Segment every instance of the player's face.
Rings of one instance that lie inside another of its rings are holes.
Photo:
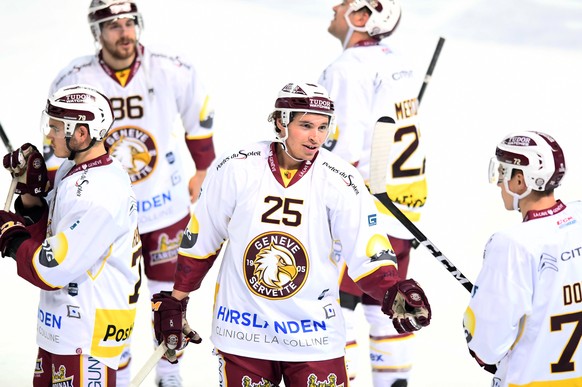
[[[69,156],[70,152],[66,146],[65,137],[64,122],[50,118],[48,121],[48,133],[46,133],[46,138],[50,141],[50,145],[53,150],[55,156],[63,158]]]
[[[134,18],[122,18],[113,21],[105,22],[101,29],[101,44],[104,50],[108,52],[115,60],[126,60],[132,58],[136,52],[137,37],[136,24]]]
[[[339,39],[343,42],[347,34],[349,27],[345,19],[345,12],[349,9],[349,5],[353,0],[345,0],[339,4],[333,6],[334,16],[328,28],[328,32],[333,36]]]
[[[325,115],[309,113],[295,113],[292,120],[287,127],[288,135],[286,142],[289,154],[296,159],[301,160],[312,160],[320,148],[327,138],[329,130],[329,117]]]

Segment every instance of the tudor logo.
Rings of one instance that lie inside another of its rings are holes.
[[[306,281],[309,268],[309,261],[305,249],[301,243],[291,235],[279,232],[267,232],[256,237],[249,244],[244,255],[244,270],[247,286],[255,295],[269,299],[285,299],[291,297],[300,290]]]
[[[109,153],[119,161],[129,174],[133,184],[138,183],[148,178],[155,169],[158,157],[157,147],[155,142],[151,135],[143,129],[132,126],[118,127],[110,132],[104,142],[109,149]]]

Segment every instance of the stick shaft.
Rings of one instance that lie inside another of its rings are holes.
[[[439,37],[437,45],[432,57],[428,68],[422,85],[419,94],[417,98],[419,103],[420,103],[427,86],[430,81],[435,67],[441,52],[443,46],[445,42],[445,38]]]
[[[153,368],[158,362],[167,350],[167,347],[165,343],[161,343],[155,351],[146,362],[131,381],[130,387],[136,387],[140,386],[143,381],[148,375]]]
[[[8,152],[12,152],[13,150],[12,146],[6,133],[1,123],[0,124],[0,137],[5,146],[8,151]]]
[[[9,190],[7,196],[4,208],[4,211],[9,211],[11,206],[13,197],[16,189],[17,182],[17,178],[12,178],[12,179]]]
[[[467,291],[471,292],[473,288],[473,284],[465,277],[461,271],[457,269],[447,257],[443,255],[439,249],[403,214],[389,198],[385,192],[383,193],[373,194],[411,233],[423,246],[427,248],[434,257],[438,259],[455,278]]]
[[[375,125],[372,136],[372,142],[370,164],[370,191],[419,242],[429,250],[432,255],[440,261],[455,278],[459,282],[471,293],[473,285],[440,251],[401,211],[392,201],[387,194],[386,189],[387,166],[389,161],[389,154],[397,127],[394,120],[389,117],[381,117]]]

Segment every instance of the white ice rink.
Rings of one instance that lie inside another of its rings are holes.
[[[540,130],[552,134],[564,147],[569,171],[557,196],[566,202],[582,197],[582,106],[582,3],[578,0],[403,0],[403,20],[393,39],[398,46],[415,46],[419,61],[428,62],[439,35],[447,39],[421,107],[423,139],[428,149],[429,198],[419,229],[472,281],[479,271],[483,245],[494,230],[519,221],[519,215],[503,210],[498,189],[487,182],[487,165],[498,141],[508,132],[521,129]],[[340,53],[340,43],[326,33],[334,4],[341,0],[163,0],[142,0],[139,4],[145,20],[143,43],[181,53],[193,60],[213,95],[216,109],[215,140],[218,154],[228,147],[272,136],[266,119],[280,86],[294,80],[316,81],[322,69]],[[39,118],[50,82],[72,58],[94,52],[86,16],[89,0],[0,0],[0,120],[15,147],[30,141],[40,147]],[[490,377],[469,358],[462,328],[462,317],[470,295],[422,246],[412,253],[411,275],[425,287],[433,308],[433,324],[418,334],[417,355],[410,387],[447,387],[488,386]],[[0,386],[31,386],[36,351],[35,336],[38,290],[17,276],[14,261],[0,259],[0,285],[4,299],[0,321]],[[186,386],[208,387],[217,385],[217,367],[209,337],[212,298],[216,268],[212,269],[199,292],[193,293],[189,306],[189,322],[205,339],[200,346],[189,345],[182,363]],[[144,285],[134,333],[134,373],[153,351],[149,329],[149,295]],[[0,195],[3,203],[10,181],[8,173],[0,169]],[[369,371],[361,371],[358,387],[371,387]],[[365,342],[361,347],[363,363],[368,358]],[[153,386],[153,373],[142,385]],[[362,325],[360,338],[367,339]],[[0,145],[0,156],[6,152]]]

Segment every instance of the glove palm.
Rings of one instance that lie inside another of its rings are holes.
[[[383,300],[382,311],[392,318],[394,326],[399,333],[416,331],[430,324],[431,314],[430,306],[427,297],[416,281],[408,279],[399,282],[387,291]]]

